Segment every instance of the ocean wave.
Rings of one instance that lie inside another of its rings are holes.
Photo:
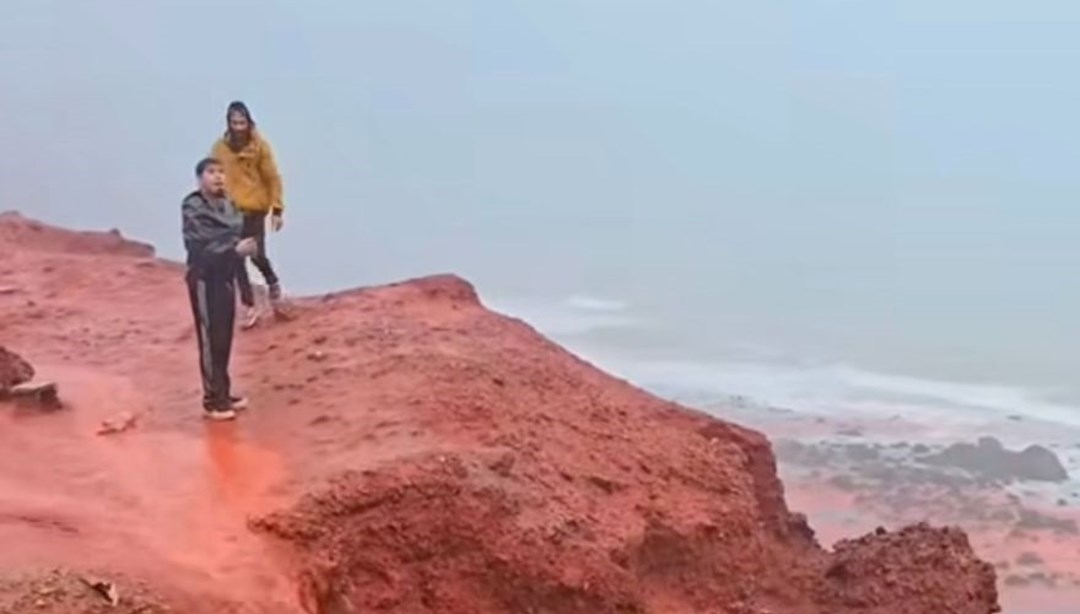
[[[629,305],[625,302],[617,300],[593,297],[585,295],[572,295],[563,302],[567,305],[572,308],[585,311],[604,312],[624,312],[629,310]]]
[[[729,395],[737,395],[774,406],[821,414],[856,413],[887,416],[899,414],[961,422],[980,422],[1017,416],[1080,427],[1080,408],[1047,401],[1048,392],[1004,385],[946,382],[901,375],[879,373],[842,364],[805,366],[786,364],[720,362],[708,363],[681,361],[637,361],[606,357],[597,361],[640,385],[670,396],[691,399],[722,398]]]
[[[638,328],[648,325],[645,320],[631,313],[628,304],[620,301],[577,295],[572,295],[561,300],[485,299],[485,303],[496,311],[526,320],[543,333],[565,342],[567,337],[575,337],[602,330]]]
[[[486,300],[495,310],[522,318],[591,362],[657,394],[693,404],[705,404],[737,396],[770,406],[821,415],[903,416],[922,421],[939,421],[944,425],[978,424],[1020,416],[1025,418],[1080,428],[1080,408],[1054,401],[1056,391],[1031,389],[1013,385],[954,382],[878,372],[848,364],[808,362],[769,348],[754,346],[726,348],[723,361],[642,359],[632,347],[620,352],[591,333],[611,329],[663,332],[635,314],[630,305],[622,301],[577,294],[554,300]]]

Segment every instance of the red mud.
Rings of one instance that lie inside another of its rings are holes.
[[[819,548],[802,518],[787,511],[769,442],[760,434],[663,402],[580,361],[518,322],[484,310],[469,284],[446,276],[301,302],[296,322],[269,325],[238,337],[233,378],[254,404],[238,423],[206,425],[200,420],[194,344],[180,266],[153,259],[151,249],[113,234],[72,233],[8,215],[0,217],[0,288],[0,340],[32,361],[42,376],[60,383],[69,410],[44,416],[0,410],[0,576],[16,577],[28,570],[63,567],[146,585],[175,612],[340,613],[376,611],[454,614],[615,612],[751,614],[984,614],[998,610],[993,568],[975,559],[962,532],[921,528],[845,544],[834,554]],[[94,435],[101,422],[124,412],[139,416],[136,428],[107,438]],[[0,581],[0,609],[32,592],[36,584]],[[90,594],[51,611],[92,612],[99,606]]]

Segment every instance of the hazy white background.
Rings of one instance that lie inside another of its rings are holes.
[[[1066,0],[914,0],[869,2],[850,0],[504,0],[360,2],[334,1],[6,0],[0,4],[0,206],[67,225],[121,229],[180,256],[178,202],[192,182],[191,167],[223,129],[223,108],[233,98],[247,101],[276,149],[286,182],[288,230],[271,248],[290,289],[303,292],[380,282],[438,271],[454,271],[472,279],[493,302],[535,311],[537,318],[594,317],[577,335],[591,344],[660,360],[808,362],[923,378],[1029,388],[1049,400],[1077,397],[1080,203],[1080,78],[1080,4]]]

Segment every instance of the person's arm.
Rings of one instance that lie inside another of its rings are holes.
[[[275,216],[282,216],[284,207],[283,200],[283,190],[282,179],[276,163],[272,148],[268,141],[263,138],[259,167],[259,173],[267,189],[271,213]]]
[[[184,245],[191,262],[201,266],[205,259],[206,248],[208,241],[205,230],[205,226],[200,219],[199,205],[190,197],[184,200],[182,204],[182,233]]]

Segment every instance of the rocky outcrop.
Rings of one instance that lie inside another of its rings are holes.
[[[0,614],[23,614],[31,612],[43,614],[165,614],[171,610],[162,600],[154,596],[145,588],[123,580],[123,592],[117,589],[115,580],[83,575],[65,570],[53,570],[46,573],[28,574],[10,577],[0,577]]]
[[[1007,450],[997,439],[990,437],[983,437],[975,444],[960,443],[952,445],[940,452],[922,459],[924,463],[938,466],[957,468],[985,478],[1006,482],[1018,480],[1029,481],[1063,482],[1069,479],[1067,471],[1053,452],[1041,446],[1032,445],[1019,452]]]
[[[58,228],[26,217],[17,212],[10,211],[0,213],[0,253],[16,250],[31,250],[43,253],[63,253],[70,254],[120,256],[147,258],[153,257],[155,253],[153,246],[125,238],[119,230],[115,229],[103,232],[99,231],[75,231]]]
[[[838,606],[867,614],[894,612],[998,612],[995,574],[990,564],[977,560],[972,554],[966,535],[957,529],[933,529],[926,525],[918,525],[895,533],[880,530],[874,535],[838,543],[826,573],[828,598]]]
[[[834,555],[819,547],[803,517],[788,510],[770,444],[761,434],[661,400],[605,374],[550,343],[524,324],[484,310],[470,286],[457,278],[442,276],[364,292],[339,294],[303,309],[304,333],[290,340],[275,339],[278,355],[300,354],[317,340],[323,359],[274,363],[315,388],[376,373],[381,403],[398,408],[395,430],[421,428],[431,441],[372,467],[332,478],[330,487],[254,522],[255,529],[287,545],[299,555],[306,604],[315,612],[357,611],[474,613],[529,612],[679,612],[823,614],[865,612],[863,593],[875,586],[882,612],[984,614],[997,610],[994,569],[978,563],[960,532],[921,530],[855,544]],[[940,551],[941,574],[908,567],[925,551]],[[324,438],[345,441],[364,436],[347,427],[354,408]],[[877,577],[879,568],[910,576],[907,584],[892,585]],[[852,566],[852,576],[829,574],[836,564]],[[271,369],[270,355],[256,369]]]
[[[15,387],[33,379],[35,372],[32,366],[20,356],[0,345],[0,396],[5,396]]]
[[[993,569],[978,562],[959,531],[921,528],[850,542],[831,552],[818,545],[804,517],[787,509],[771,446],[762,434],[665,401],[600,371],[549,341],[524,323],[487,311],[470,284],[448,275],[297,302],[295,320],[257,329],[237,339],[235,379],[256,405],[237,426],[200,424],[190,309],[175,266],[133,259],[108,236],[71,234],[18,218],[0,220],[0,248],[16,252],[19,265],[0,269],[0,284],[22,288],[18,295],[0,296],[0,308],[22,309],[41,292],[53,292],[46,317],[11,318],[0,331],[54,364],[74,364],[102,375],[81,382],[91,390],[73,415],[94,426],[97,416],[153,404],[143,427],[122,435],[124,445],[105,448],[93,434],[56,428],[53,437],[64,437],[65,453],[5,474],[6,500],[25,505],[5,528],[0,565],[13,563],[11,552],[44,552],[59,566],[82,564],[90,551],[97,561],[160,587],[173,611],[335,614],[378,612],[461,614],[545,613],[856,614],[987,614],[997,611]],[[0,463],[8,450],[46,455],[31,420],[1,434]],[[189,607],[176,597],[227,592],[235,608],[209,601]],[[269,600],[277,573],[297,585],[291,601]],[[63,507],[66,492],[78,492],[77,500]],[[92,405],[108,399],[107,413]],[[110,461],[108,473],[93,463]]]
[[[14,401],[24,407],[28,406],[43,409],[58,409],[63,406],[59,398],[58,387],[55,382],[32,382],[36,371],[28,362],[18,355],[0,345],[0,401]]]

